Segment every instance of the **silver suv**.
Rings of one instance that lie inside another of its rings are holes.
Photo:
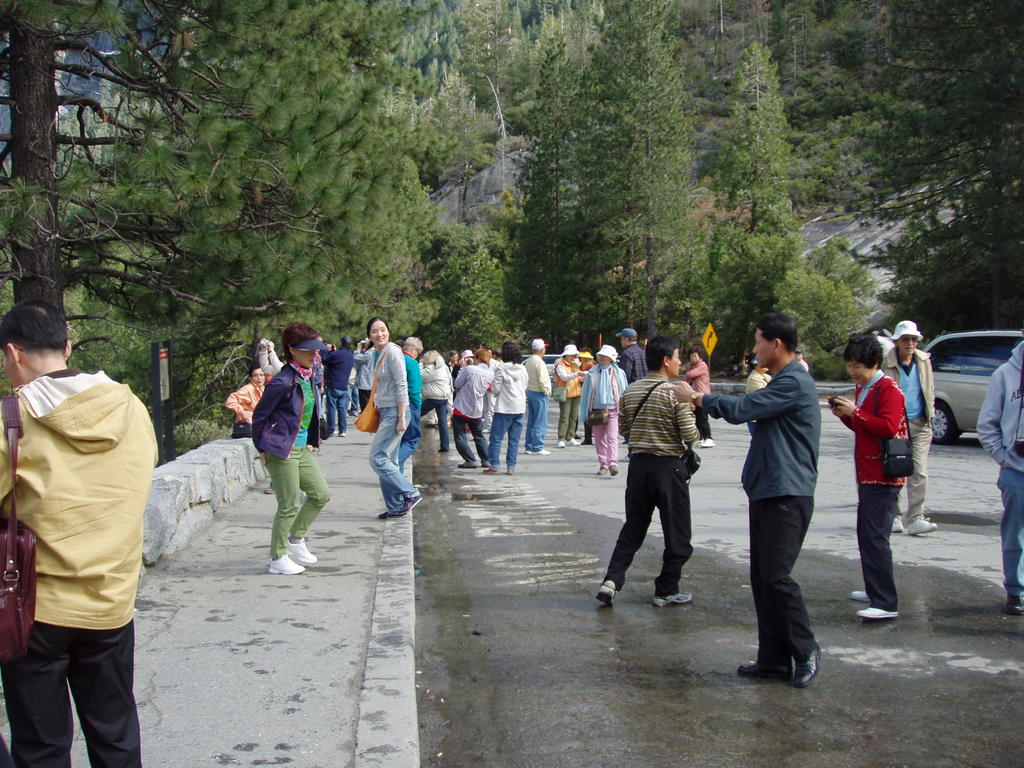
[[[976,431],[978,415],[986,395],[991,374],[1010,357],[1013,349],[1022,339],[1021,331],[992,330],[945,334],[934,339],[925,349],[930,353],[935,383],[935,416],[933,422],[933,443],[953,444],[963,432]]]

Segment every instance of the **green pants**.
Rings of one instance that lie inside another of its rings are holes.
[[[313,453],[306,446],[292,448],[288,460],[267,454],[267,469],[272,481],[278,503],[271,536],[271,559],[276,560],[285,553],[288,537],[303,538],[311,525],[330,498],[330,491]],[[306,501],[299,509],[300,490],[306,493]]]
[[[579,412],[580,412],[581,397],[578,396],[573,398],[567,398],[564,402],[560,403],[558,431],[558,440],[563,441],[567,441],[573,438],[578,427]]]

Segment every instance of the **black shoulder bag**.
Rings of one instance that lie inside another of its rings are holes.
[[[686,452],[683,456],[683,462],[690,478],[699,470],[701,463],[700,457],[692,448],[688,448]],[[634,424],[647,401],[655,389],[661,386],[665,382],[658,382],[648,390],[636,411],[633,418]]]

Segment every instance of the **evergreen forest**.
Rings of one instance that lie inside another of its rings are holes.
[[[147,394],[150,342],[172,340],[175,411],[181,448],[224,434],[230,421],[222,401],[244,378],[258,338],[276,338],[283,323],[302,319],[335,343],[343,333],[360,340],[371,315],[387,317],[394,337],[420,335],[429,350],[543,337],[555,348],[568,341],[595,346],[625,326],[697,341],[710,321],[719,335],[711,368],[735,366],[750,348],[753,323],[767,310],[793,313],[818,375],[840,375],[834,352],[851,333],[913,317],[929,336],[960,329],[1022,327],[1024,314],[1024,0],[219,0],[0,0],[0,266],[5,302],[43,298],[64,307],[71,324],[76,368],[101,369]],[[811,220],[888,232],[873,248],[855,248],[840,236],[807,239]],[[466,212],[472,189],[488,185],[489,201]]]

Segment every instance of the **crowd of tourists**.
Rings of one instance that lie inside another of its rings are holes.
[[[458,452],[458,470],[478,469],[488,475],[517,473],[521,441],[525,455],[548,456],[548,408],[558,404],[555,450],[593,445],[597,476],[616,476],[620,470],[620,444],[626,443],[625,521],[596,597],[611,605],[658,509],[665,540],[662,571],[655,581],[655,607],[688,604],[693,595],[678,590],[682,569],[692,552],[688,480],[699,464],[694,448],[713,449],[711,418],[747,424],[752,440],[741,478],[750,498],[751,578],[761,637],[758,660],[739,668],[739,675],[784,678],[803,688],[817,675],[818,651],[800,591],[791,574],[813,511],[821,414],[819,400],[791,318],[775,312],[758,323],[744,397],[714,395],[704,348],[655,335],[642,345],[635,329],[623,328],[616,336],[621,348],[605,343],[596,352],[569,342],[553,353],[543,338],[534,338],[526,351],[516,341],[455,351],[427,350],[416,336],[393,343],[385,319],[373,318],[353,353],[351,338],[343,337],[338,348],[325,344],[314,329],[294,322],[285,328],[283,364],[268,341],[259,345],[259,366],[227,403],[239,422],[251,424],[251,436],[266,461],[279,502],[271,542],[270,573],[298,574],[315,561],[304,535],[330,495],[309,450],[325,438],[347,435],[346,418],[372,410],[375,420],[369,462],[380,481],[385,518],[404,516],[422,500],[403,467],[419,446],[423,418],[438,428],[438,453]],[[939,527],[923,515],[934,388],[928,355],[916,348],[921,335],[913,321],[899,323],[887,352],[874,335],[853,336],[843,352],[855,396],[829,398],[829,411],[854,433],[854,462],[857,491],[857,537],[865,589],[852,591],[850,599],[868,604],[856,612],[865,622],[898,618],[890,534],[928,535]],[[1008,614],[1023,615],[1020,526],[1004,525],[1004,564]],[[998,460],[1000,438],[987,437],[984,419],[978,430]],[[1020,506],[1009,481],[1003,497],[1008,511]],[[899,497],[906,486],[907,512],[900,511]]]

